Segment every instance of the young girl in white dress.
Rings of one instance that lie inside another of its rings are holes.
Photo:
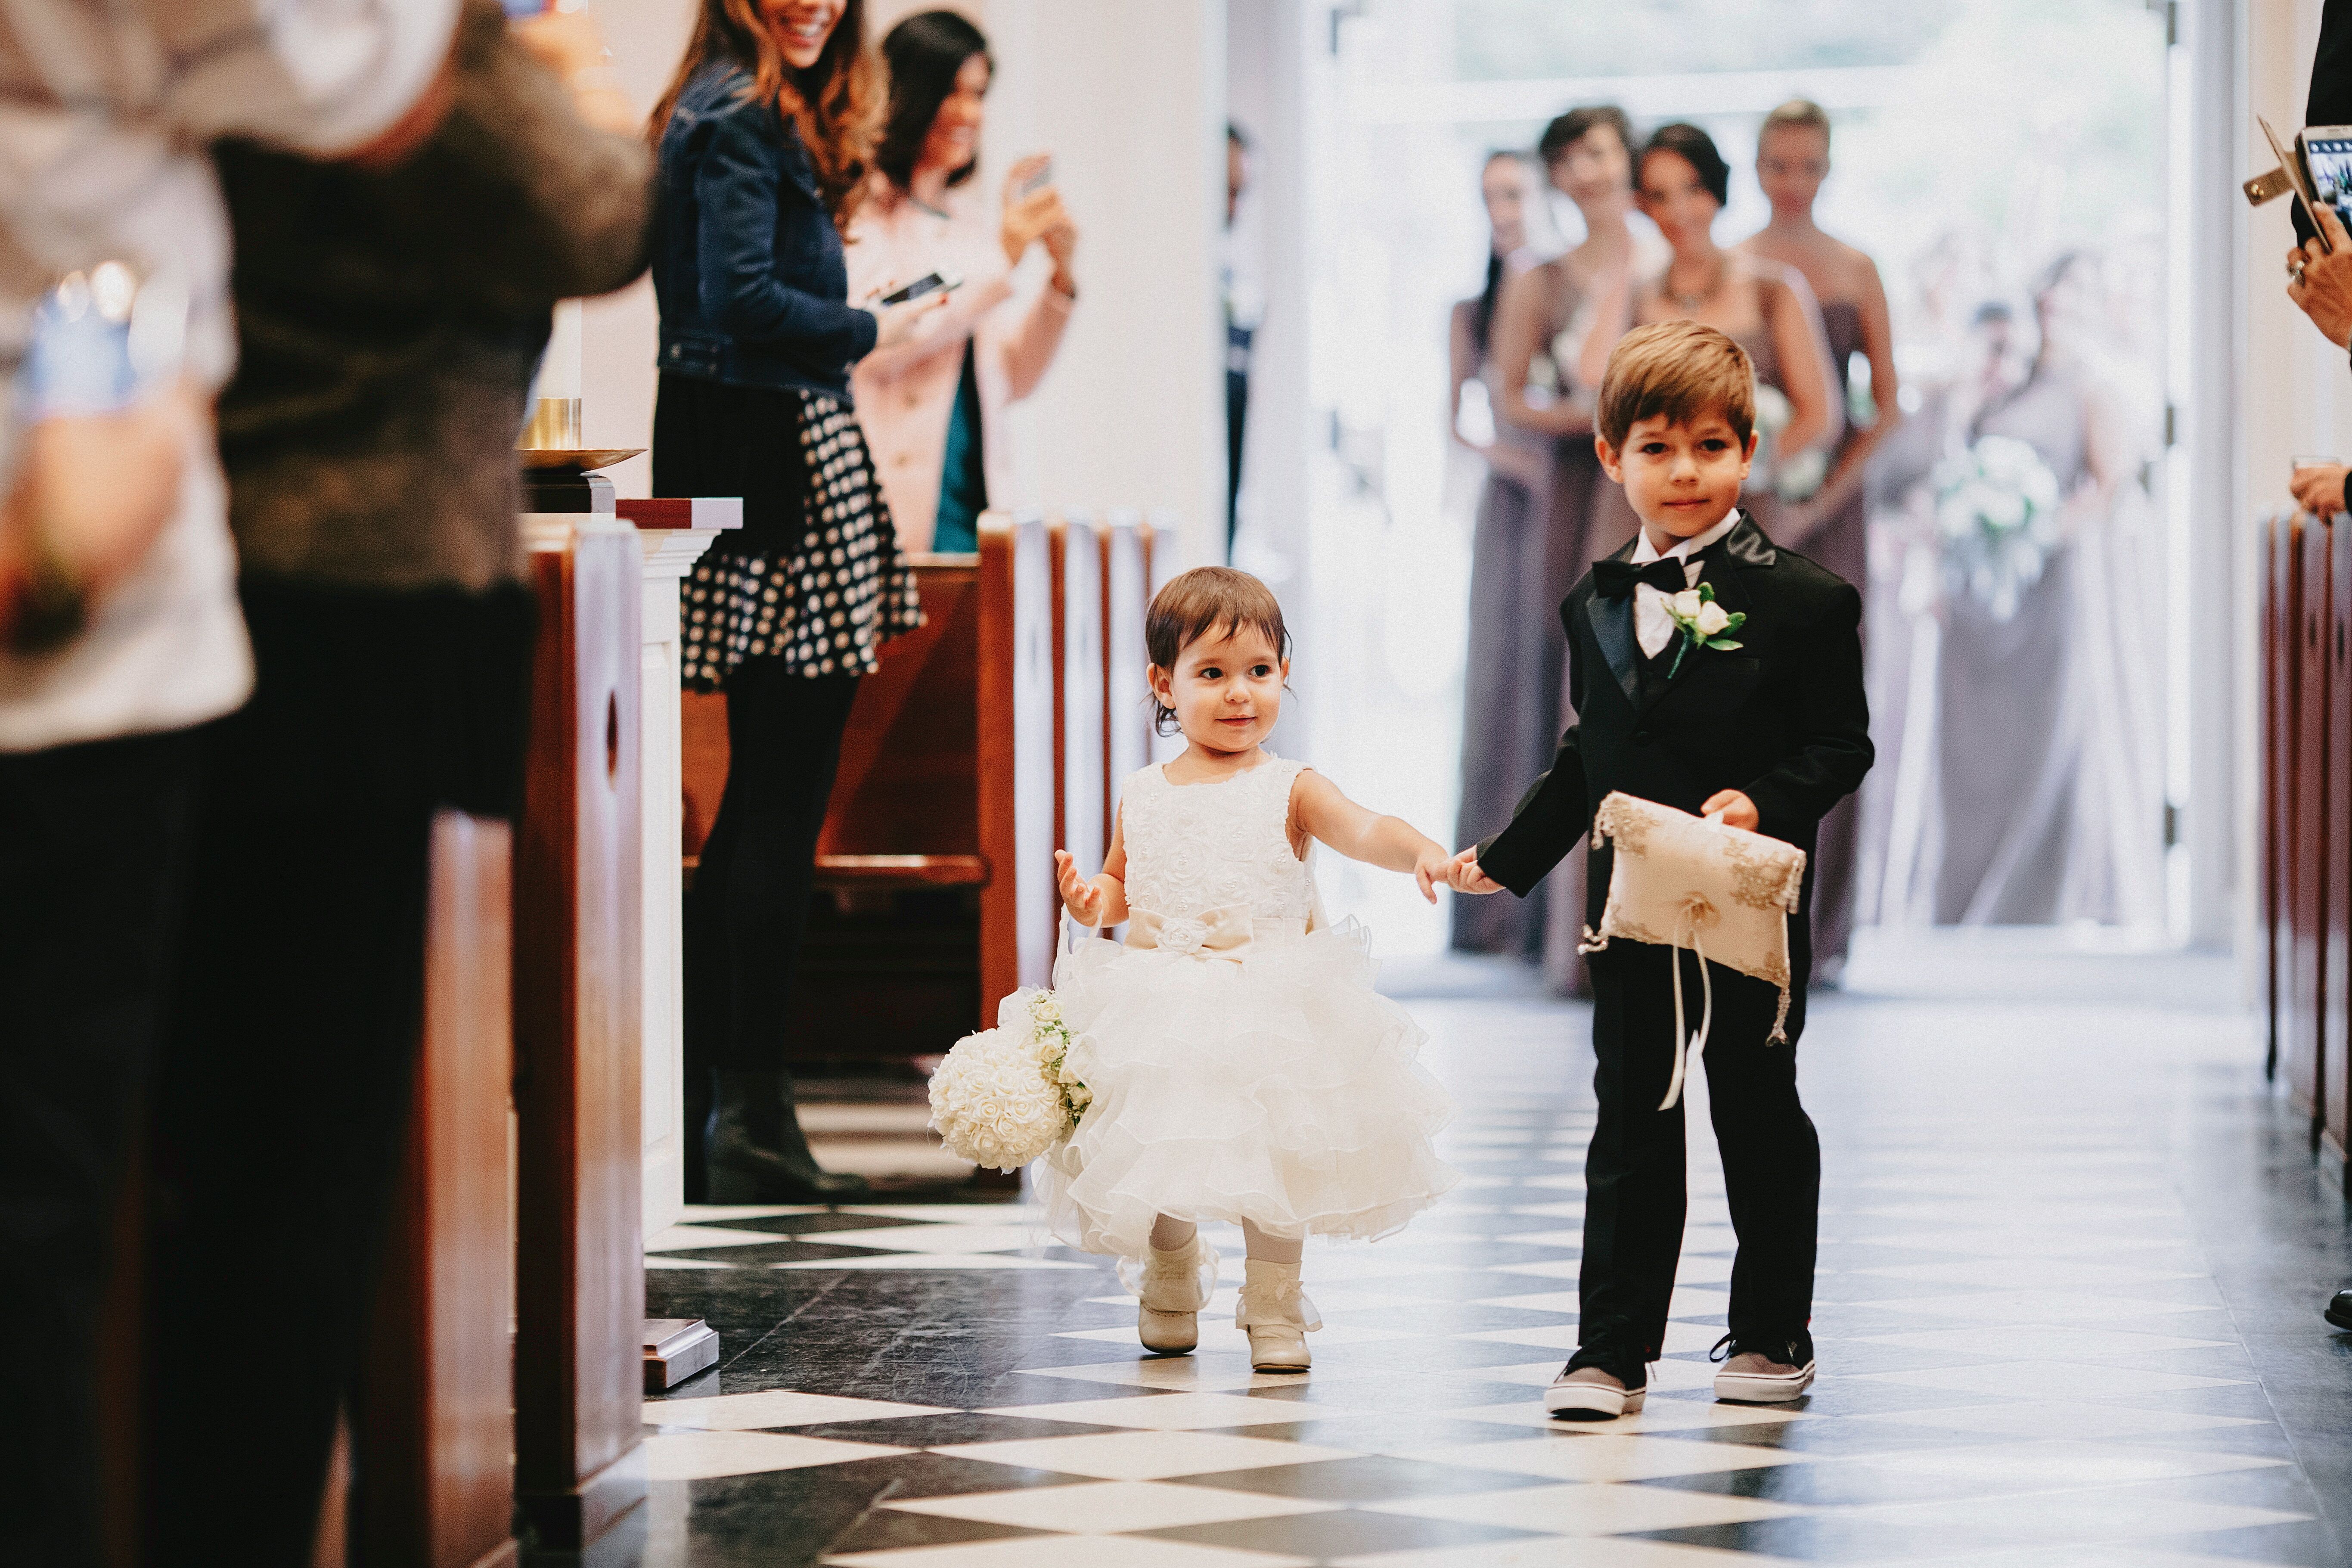
[[[1072,1063],[1094,1097],[1072,1137],[1040,1166],[1038,1183],[1055,1234],[1085,1250],[1118,1256],[1122,1277],[1139,1298],[1139,1337],[1150,1351],[1182,1354],[1197,1345],[1197,1315],[1214,1289],[1219,1261],[1196,1226],[1221,1220],[1241,1226],[1248,1255],[1237,1316],[1258,1371],[1305,1371],[1311,1359],[1303,1335],[1321,1323],[1299,1288],[1302,1243],[1307,1234],[1373,1238],[1393,1232],[1459,1179],[1433,1152],[1429,1138],[1451,1115],[1447,1095],[1413,1058],[1424,1037],[1402,1007],[1374,992],[1369,934],[1352,921],[1322,924],[1306,857],[1314,840],[1358,860],[1413,875],[1426,898],[1447,878],[1448,852],[1400,819],[1367,812],[1320,775],[1263,749],[1278,716],[1289,663],[1281,607],[1256,578],[1227,568],[1202,568],[1177,576],[1153,598],[1146,626],[1158,721],[1181,730],[1184,753],[1128,777],[1102,874],[1081,881],[1067,853],[1055,856],[1060,892],[1070,916],[1089,928],[1128,922],[1126,943],[1087,941],[1060,963],[1055,980],[1065,1020],[1079,1042]]]

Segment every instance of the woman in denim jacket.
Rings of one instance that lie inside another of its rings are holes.
[[[811,889],[814,852],[855,690],[886,641],[922,624],[914,585],[851,405],[849,366],[940,301],[883,309],[848,303],[841,234],[866,184],[877,88],[864,37],[864,0],[704,0],[682,64],[648,125],[660,156],[654,275],[662,327],[653,457],[657,495],[742,497],[745,525],[702,559],[685,591],[681,631],[685,684],[727,693],[730,773],[685,909],[687,1198],[718,1203],[836,1201],[865,1192],[863,1178],[820,1171],[797,1124],[785,1055],[785,1015]]]

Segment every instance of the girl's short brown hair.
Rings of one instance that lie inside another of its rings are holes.
[[[1720,414],[1744,444],[1753,432],[1756,395],[1753,364],[1745,350],[1727,334],[1695,321],[1677,320],[1640,326],[1621,339],[1609,358],[1594,418],[1599,435],[1613,448],[1622,448],[1633,424],[1660,416],[1685,425],[1708,413]]]
[[[1289,658],[1290,641],[1277,599],[1261,580],[1231,567],[1211,566],[1191,569],[1170,580],[1153,597],[1147,611],[1146,636],[1148,657],[1151,666],[1172,672],[1183,648],[1204,635],[1231,635],[1244,629],[1261,632],[1275,645],[1279,658]],[[1175,711],[1160,703],[1153,695],[1154,731],[1163,735],[1174,733]]]

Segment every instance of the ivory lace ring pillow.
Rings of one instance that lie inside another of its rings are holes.
[[[1712,990],[1706,965],[1709,960],[1778,986],[1780,996],[1770,1041],[1783,1043],[1791,987],[1788,918],[1800,905],[1806,855],[1789,843],[1614,791],[1602,799],[1593,821],[1592,838],[1614,845],[1613,867],[1600,930],[1587,928],[1580,952],[1599,952],[1616,937],[1694,952],[1699,960],[1706,1002],[1698,1032],[1691,1037],[1685,1030],[1677,953],[1672,981],[1675,1012],[1675,1052],[1670,1086],[1660,1110],[1673,1107],[1679,1096],[1689,1055],[1702,1051],[1711,1025]]]

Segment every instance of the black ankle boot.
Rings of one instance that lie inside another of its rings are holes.
[[[867,1196],[872,1189],[863,1175],[822,1171],[810,1150],[794,1111],[791,1075],[782,1071],[748,1071],[721,1068],[713,1072],[713,1103],[704,1142],[708,1202],[715,1205],[837,1203]]]

